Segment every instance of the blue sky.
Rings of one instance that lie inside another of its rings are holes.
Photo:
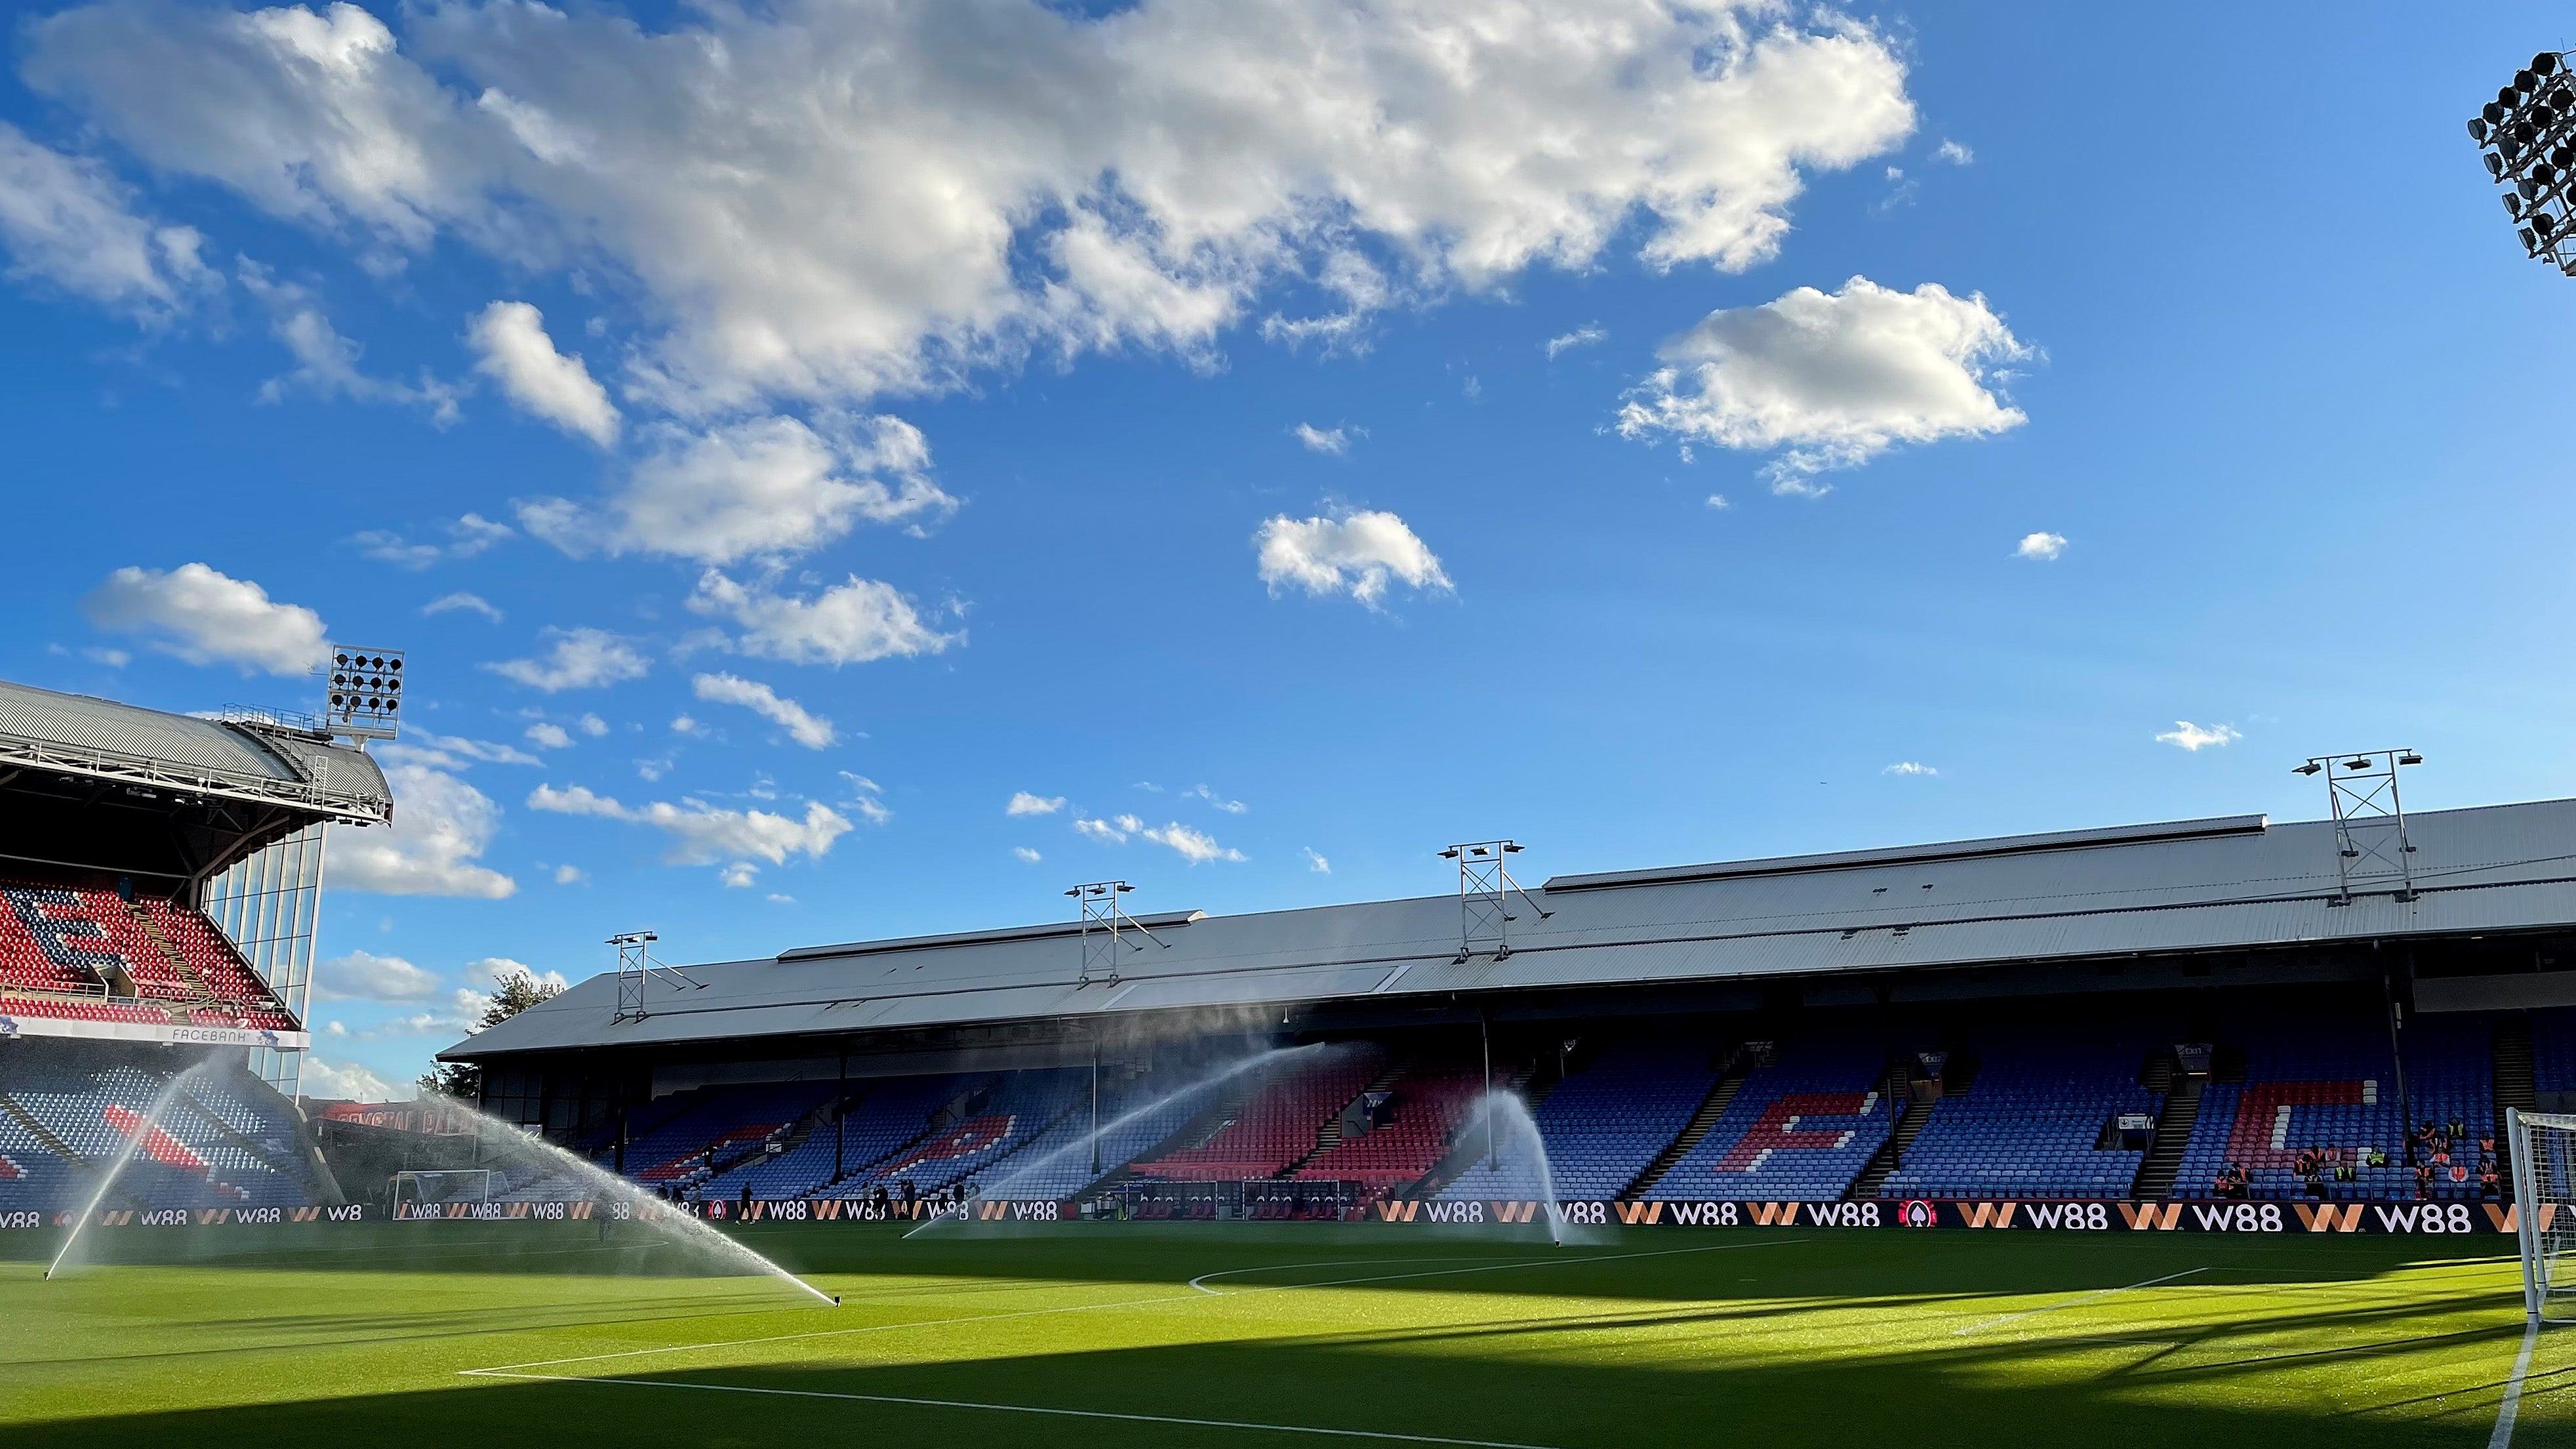
[[[1658,10],[1159,0],[1092,19],[1015,3],[771,7],[754,16],[490,6],[260,11],[109,1],[19,12],[0,98],[0,412],[15,538],[0,659],[8,678],[176,709],[311,705],[318,638],[409,648],[418,688],[396,831],[335,840],[318,1081],[408,1080],[502,960],[577,979],[607,966],[612,930],[654,928],[675,960],[1058,917],[1071,883],[1124,876],[1140,909],[1256,910],[1445,889],[1442,844],[1512,834],[1544,874],[2251,810],[2313,817],[2324,801],[2287,767],[2316,750],[2412,743],[2417,809],[2568,793],[2564,279],[2522,258],[2460,122],[2564,26],[2537,8],[2186,7],[2143,25],[2065,6]],[[1464,51],[1429,50],[1470,13],[1502,18]]]

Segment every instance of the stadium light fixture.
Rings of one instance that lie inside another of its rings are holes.
[[[2350,905],[2356,896],[2384,892],[2401,902],[2413,901],[2412,856],[2417,851],[2408,835],[2398,783],[2399,769],[2424,763],[2420,753],[2410,748],[2313,756],[2293,770],[2308,777],[2325,775],[2335,833],[2338,890],[2330,905]]]
[[[1497,963],[1511,954],[1508,932],[1509,923],[1519,918],[1510,911],[1510,897],[1516,893],[1544,919],[1554,914],[1514,880],[1505,864],[1507,856],[1519,853],[1525,848],[1510,840],[1455,844],[1439,852],[1440,858],[1458,861],[1461,920],[1461,949],[1452,964],[1464,964],[1480,954],[1490,954]]]
[[[2576,90],[2563,53],[2545,51],[2535,55],[2466,126],[2493,181],[2509,187],[2504,200],[2527,254],[2576,277],[2576,175],[2571,175],[2571,144],[2576,144]]]
[[[329,733],[358,740],[391,740],[397,738],[406,678],[404,650],[329,645],[324,720]]]

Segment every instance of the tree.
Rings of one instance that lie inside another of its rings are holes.
[[[494,1027],[527,1009],[562,993],[564,986],[538,980],[533,974],[521,968],[499,976],[479,1020],[467,1028],[470,1035]],[[437,1063],[417,1080],[421,1096],[441,1095],[472,1100],[480,1095],[481,1075],[479,1066],[469,1063]]]

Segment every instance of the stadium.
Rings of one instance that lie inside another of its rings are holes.
[[[2395,794],[2411,750],[2320,757],[2326,819],[2215,818],[1516,881],[1504,840],[1453,847],[1454,893],[1245,916],[1128,907],[1119,882],[1077,888],[1066,921],[907,939],[789,946],[762,960],[669,964],[645,935],[620,937],[621,964],[445,1050],[476,1092],[451,1104],[300,1104],[294,1083],[323,831],[386,822],[394,806],[364,749],[308,721],[180,716],[0,685],[9,912],[0,916],[0,1170],[14,1376],[48,1414],[13,1431],[28,1443],[125,1442],[175,1431],[243,1441],[402,1423],[409,1432],[723,1440],[745,1432],[991,1434],[1012,1443],[1223,1442],[1288,1434],[1393,1442],[1574,1446],[1707,1429],[1820,1444],[1885,1433],[1919,1443],[2237,1441],[2339,1403],[2349,1443],[2463,1443],[2518,1415],[2529,1443],[2569,1430],[2545,1393],[2500,1409],[2524,1319],[2521,1198],[2567,1202],[2562,1176],[2516,1177],[2514,1116],[2576,1105],[2576,800],[2405,812]],[[112,1411],[73,1411],[136,1359],[201,1366]],[[1821,1423],[1818,1403],[1876,1386]]]

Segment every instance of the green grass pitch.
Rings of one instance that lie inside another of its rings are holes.
[[[350,1225],[257,1243],[241,1228],[174,1238],[101,1233],[101,1255],[164,1259],[97,1264],[45,1283],[40,1261],[0,1261],[0,1441],[19,1449],[75,1445],[745,1445],[1391,1446],[1424,1442],[1613,1449],[1647,1445],[1814,1446],[2475,1446],[2488,1444],[2523,1332],[2516,1272],[2501,1243],[2377,1237],[1633,1230],[1572,1247],[1389,1227],[1065,1225],[1016,1235],[817,1224],[746,1231],[744,1238],[846,1300],[825,1309],[757,1281],[686,1277],[659,1248],[598,1240],[585,1224]],[[2576,1445],[2576,1327],[2541,1336],[2520,1404],[2515,1445]]]

